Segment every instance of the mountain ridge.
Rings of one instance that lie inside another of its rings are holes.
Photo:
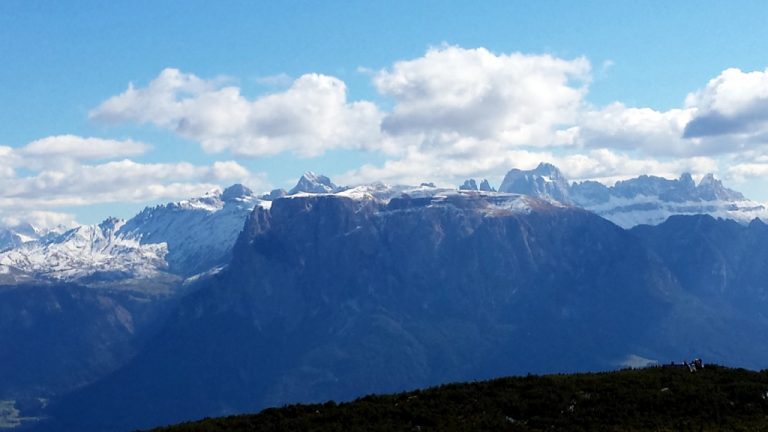
[[[499,188],[499,192],[522,193],[566,205],[573,205],[587,209],[625,228],[646,224],[657,225],[673,215],[690,214],[705,214],[735,220],[745,224],[756,218],[768,219],[768,208],[764,205],[747,199],[740,193],[727,188],[711,174],[707,174],[696,184],[689,173],[684,173],[677,179],[672,180],[661,177],[645,175],[626,180],[618,181],[611,187],[595,181],[574,182],[570,183],[558,168],[551,164],[542,163],[532,170],[510,170]]]
[[[214,190],[200,197],[148,207],[127,221],[110,217],[98,224],[79,226],[57,235],[50,235],[21,243],[0,253],[0,273],[10,274],[11,269],[28,274],[30,278],[86,282],[104,280],[145,280],[161,277],[186,277],[205,272],[228,261],[230,252],[246,218],[254,206],[263,203],[250,189],[237,184],[222,190]]]
[[[354,187],[339,187],[326,176],[307,171],[289,192],[275,190],[259,197],[243,185],[233,185],[223,190],[214,190],[200,197],[148,207],[120,225],[114,234],[108,234],[97,225],[82,226],[66,231],[41,231],[29,225],[0,229],[0,278],[20,282],[27,279],[50,278],[73,281],[129,279],[142,280],[164,275],[188,278],[225,264],[245,220],[255,205],[268,206],[275,200],[304,194],[337,194],[357,199],[374,199],[386,201],[405,195],[411,196],[450,195],[462,190],[484,194],[497,193],[486,179],[477,184],[474,179],[468,179],[457,189],[428,186],[390,186],[376,183]],[[659,224],[674,214],[706,214],[747,223],[755,218],[768,219],[768,210],[764,205],[748,200],[741,194],[727,188],[711,174],[704,176],[697,185],[687,172],[675,180],[651,176],[641,176],[608,186],[592,181],[571,184],[556,166],[542,161],[534,170],[510,169],[499,188],[499,196],[508,193],[528,195],[559,205],[571,205],[587,209],[625,228],[643,224]],[[78,232],[98,243],[111,238],[115,245],[87,244],[82,239],[70,245],[66,236]]]

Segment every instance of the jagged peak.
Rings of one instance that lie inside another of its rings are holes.
[[[288,193],[285,189],[279,188],[271,190],[269,193],[263,195],[262,198],[263,199],[270,201],[286,196]]]
[[[464,181],[464,182],[459,188],[459,190],[470,190],[477,191],[478,189],[477,183],[476,183],[475,179],[468,179]]]
[[[695,183],[693,179],[691,174],[689,172],[685,172],[680,175],[678,181],[685,186],[690,187],[695,187]]]
[[[569,196],[570,192],[570,186],[567,179],[555,165],[545,162],[541,162],[534,170],[525,170],[513,169],[508,172],[504,178],[501,185],[498,190],[501,192],[516,193],[542,198],[549,201],[555,201],[564,204],[569,204],[572,202]]]
[[[125,220],[120,218],[114,217],[109,217],[97,225],[103,231],[114,231],[116,230],[125,223]]]
[[[224,201],[231,201],[235,200],[239,198],[245,198],[253,196],[253,191],[247,187],[243,185],[238,183],[230,186],[223,190],[221,194],[221,199]]]
[[[289,195],[291,195],[302,192],[309,193],[329,193],[337,190],[338,186],[333,183],[330,178],[324,175],[314,173],[313,171],[306,171],[301,177],[294,188],[289,191]]]
[[[490,192],[494,192],[496,191],[494,187],[492,187],[487,179],[483,179],[480,184],[479,189],[481,191]]]
[[[322,182],[323,179],[328,179],[328,177],[321,174],[318,174],[313,171],[309,170],[311,171],[305,171],[302,177],[308,180],[315,182]]]
[[[715,178],[713,173],[707,173],[700,181],[698,185],[699,187],[712,185],[713,186],[718,185],[722,185],[722,182],[718,180]]]
[[[560,169],[553,164],[548,162],[540,162],[536,168],[533,170],[536,172],[555,172],[560,173]]]
[[[701,179],[697,188],[698,193],[704,200],[744,200],[745,198],[741,193],[727,188],[724,186],[721,180],[715,178],[712,173],[708,173]]]

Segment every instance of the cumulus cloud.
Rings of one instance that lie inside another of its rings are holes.
[[[601,148],[610,148],[622,150],[637,150],[649,155],[660,156],[687,156],[705,153],[701,140],[692,140],[683,138],[683,130],[693,117],[694,109],[674,109],[666,111],[659,111],[649,108],[626,107],[623,103],[615,102],[601,109],[592,109],[583,111],[576,126],[568,130],[574,141],[582,147]]]
[[[58,228],[63,228],[67,229],[72,228],[78,225],[74,215],[69,213],[46,211],[23,211],[10,214],[4,214],[0,211],[0,227],[11,228],[16,228],[26,224],[30,224],[39,229],[46,230]]]
[[[381,94],[393,100],[393,107],[382,120],[384,139],[380,148],[386,149],[391,159],[378,166],[369,164],[343,174],[341,181],[356,183],[379,180],[417,184],[422,181],[437,181],[444,185],[456,184],[468,177],[485,177],[499,180],[511,167],[532,168],[542,161],[554,162],[573,180],[595,179],[606,183],[643,174],[677,177],[683,171],[701,174],[719,169],[713,156],[717,151],[708,140],[683,138],[683,131],[696,112],[696,108],[686,107],[664,111],[626,106],[618,102],[598,109],[584,101],[590,79],[591,67],[586,59],[565,60],[545,55],[495,54],[487,50],[445,46],[431,49],[422,57],[397,63],[374,74],[373,82]]]
[[[121,141],[63,135],[40,139],[18,148],[0,146],[0,177],[2,184],[0,195],[0,223],[9,225],[33,221],[37,226],[58,225],[70,226],[73,221],[72,215],[49,211],[62,206],[83,206],[102,203],[139,202],[184,198],[198,195],[222,185],[237,182],[265,191],[269,186],[263,174],[253,173],[234,160],[216,161],[208,165],[196,165],[185,162],[167,163],[139,163],[121,156],[144,153],[150,146],[132,141]]]
[[[761,135],[763,142],[768,134],[768,70],[745,73],[738,69],[732,68],[724,71],[717,77],[713,79],[702,89],[688,95],[686,99],[686,106],[696,110],[696,114],[690,123],[685,127],[684,136],[688,138],[717,136],[734,134],[743,135]]]
[[[416,183],[431,180],[453,185],[467,177],[501,178],[511,167],[531,168],[544,159],[559,165],[573,180],[597,179],[606,183],[646,173],[676,178],[683,170],[698,174],[712,171],[730,178],[751,178],[768,172],[768,162],[753,159],[768,150],[768,70],[749,73],[730,68],[686,96],[680,106],[665,110],[617,103],[594,107],[586,100],[593,73],[591,63],[585,58],[564,59],[549,55],[495,53],[484,48],[470,49],[447,45],[428,49],[423,56],[399,61],[383,69],[358,68],[370,78],[380,97],[379,102],[349,100],[345,83],[337,78],[319,74],[305,74],[295,79],[281,74],[258,81],[276,91],[253,98],[245,98],[238,87],[223,79],[205,79],[174,69],[166,69],[144,87],[129,85],[127,91],[107,99],[89,114],[99,122],[150,124],[198,142],[206,152],[258,157],[287,152],[311,158],[332,149],[372,150],[389,159],[379,165],[367,164],[344,174],[339,180],[345,183],[376,181]],[[212,183],[227,176],[244,177],[243,167],[222,162],[196,177]],[[0,163],[0,176],[13,176],[13,165]],[[607,60],[596,73],[601,80],[613,63]],[[39,182],[51,181],[40,174]]]
[[[341,148],[370,148],[378,143],[381,113],[375,104],[366,101],[348,102],[345,83],[334,77],[317,74],[307,74],[295,79],[286,90],[249,100],[242,96],[238,87],[223,86],[219,80],[207,81],[175,69],[166,69],[146,87],[137,89],[132,85],[124,92],[105,101],[90,113],[90,118],[104,122],[135,122],[141,124],[152,124],[175,132],[184,137],[198,141],[207,152],[216,153],[228,150],[234,154],[255,157],[271,155],[289,151],[302,156],[317,156],[330,149]]]
[[[79,165],[76,170],[46,170],[29,177],[19,177],[6,181],[0,205],[47,202],[53,205],[81,205],[105,202],[136,202],[183,196],[189,193],[199,193],[216,187],[219,181],[249,181],[251,176],[248,170],[233,161],[219,162],[209,166],[199,166],[184,162],[144,164],[125,159],[94,165]]]
[[[15,176],[15,171],[14,167],[17,163],[16,159],[17,157],[13,148],[8,146],[0,146],[0,179],[5,178],[11,177]]]
[[[491,139],[513,146],[545,146],[557,143],[553,128],[576,120],[590,77],[590,64],[586,59],[564,60],[549,55],[495,54],[483,48],[469,49],[451,46],[430,49],[423,57],[395,63],[392,68],[380,71],[374,76],[374,84],[381,94],[394,100],[394,108],[383,118],[382,129],[390,135],[404,135],[411,134],[431,136],[442,134],[456,134],[463,137],[487,140]]]
[[[235,161],[217,161],[208,169],[210,178],[216,181],[242,181],[246,182],[251,176],[250,171]]]
[[[578,121],[569,131],[575,142],[584,147],[600,148],[607,147],[618,149],[638,151],[653,157],[679,157],[732,155],[758,149],[765,150],[768,145],[768,70],[746,73],[736,69],[728,69],[712,80],[703,88],[688,94],[683,105],[679,108],[662,111],[646,108],[628,107],[618,101],[601,109],[594,108],[583,111]]]
[[[757,162],[753,163],[741,163],[730,166],[727,170],[727,177],[736,181],[742,181],[757,178],[765,178],[768,174],[768,163],[762,163]]]
[[[631,156],[625,153],[604,148],[592,150],[586,153],[574,154],[559,157],[555,159],[562,167],[563,172],[572,180],[596,180],[606,184],[611,185],[616,181],[639,176],[644,174],[653,175],[669,178],[677,178],[683,171],[698,176],[718,170],[718,161],[710,157],[698,157],[661,160],[655,158]]]

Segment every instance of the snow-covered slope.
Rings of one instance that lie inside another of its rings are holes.
[[[87,278],[91,280],[110,280],[130,278],[150,278],[165,270],[167,266],[164,259],[167,249],[165,244],[141,245],[137,240],[116,235],[118,230],[126,222],[111,218],[97,225],[84,225],[54,237],[25,243],[16,248],[0,253],[0,267],[4,267],[6,272],[13,272],[33,275],[37,278],[47,278],[70,281]]]
[[[308,171],[301,177],[296,186],[289,191],[290,196],[291,195],[303,192],[308,193],[326,193],[333,192],[339,188],[326,176],[321,175]]]
[[[654,225],[664,222],[669,216],[705,214],[718,218],[735,220],[742,223],[747,223],[756,218],[768,220],[768,210],[764,205],[746,198],[740,193],[727,188],[711,174],[704,176],[697,185],[689,173],[685,173],[678,179],[673,180],[652,176],[641,176],[637,178],[618,182],[611,188],[595,182],[574,183],[570,188],[571,198],[577,205],[594,212],[625,228],[643,224]]]
[[[29,223],[20,223],[13,226],[0,226],[0,251],[16,248],[26,243],[53,237],[63,233],[69,229],[63,226],[59,226],[52,228],[41,228]]]
[[[554,202],[578,206],[593,212],[625,228],[643,224],[657,225],[673,215],[684,215],[707,214],[717,218],[730,219],[745,223],[757,218],[768,220],[768,208],[760,203],[747,199],[740,193],[727,188],[711,174],[704,176],[697,185],[690,174],[684,173],[678,180],[644,175],[636,178],[618,182],[610,187],[594,181],[588,181],[570,184],[558,169],[552,165],[543,163],[533,170],[510,170],[499,189],[504,192],[521,193]]]
[[[255,205],[269,206],[269,202],[258,199],[251,190],[241,185],[233,185],[223,191],[213,191],[202,197],[147,208],[127,222],[119,229],[118,236],[139,241],[142,245],[163,243],[167,244],[168,252],[166,258],[169,269],[173,273],[188,276],[207,271],[213,267],[226,263],[229,258],[229,254],[246,219]]]
[[[432,207],[453,206],[462,208],[470,202],[479,212],[489,215],[493,215],[517,213],[529,213],[532,209],[548,207],[549,203],[543,200],[522,194],[510,193],[499,193],[494,191],[442,188],[426,183],[419,186],[401,185],[389,185],[379,182],[348,188],[338,188],[336,192],[320,193],[309,193],[305,192],[288,195],[284,199],[304,198],[314,195],[328,195],[348,198],[359,201],[375,201],[379,204],[389,204],[388,209],[395,212],[410,211],[420,207]]]
[[[136,216],[127,221],[111,218],[97,225],[84,225],[57,235],[50,235],[17,243],[0,254],[0,274],[36,279],[49,279],[86,282],[101,282],[107,280],[149,279],[164,275],[188,276],[207,271],[228,261],[230,252],[245,221],[255,205],[269,206],[269,202],[257,199],[249,189],[241,185],[234,185],[222,191],[215,190],[201,197],[147,208]]]
[[[8,228],[0,228],[0,251],[21,246],[25,241],[30,241],[32,240],[20,233],[15,230]]]
[[[584,208],[600,215],[625,228],[629,228],[639,225],[655,225],[663,222],[673,215],[692,215],[705,214],[718,218],[734,220],[745,224],[757,218],[768,221],[768,211],[764,205],[750,200],[729,201],[725,200],[700,201],[696,200],[690,201],[672,202],[659,200],[658,196],[638,195],[632,198],[612,197],[606,202],[584,205]]]
[[[499,192],[518,193],[536,197],[552,202],[557,202],[565,204],[570,204],[571,200],[569,196],[569,185],[567,180],[558,168],[553,165],[546,163],[541,163],[533,170],[527,170],[512,169],[505,176],[499,189]]]
[[[234,185],[222,191],[216,190],[200,197],[147,208],[128,221],[109,219],[98,225],[83,226],[58,234],[42,234],[29,227],[0,231],[0,273],[5,279],[50,278],[59,280],[96,281],[152,278],[162,274],[185,278],[210,271],[229,262],[232,250],[248,216],[255,206],[270,207],[274,199],[294,199],[316,194],[336,195],[363,201],[372,200],[386,204],[399,199],[391,208],[398,212],[420,205],[462,205],[472,196],[486,214],[502,212],[527,212],[551,204],[558,206],[574,205],[591,211],[625,228],[643,224],[659,224],[672,215],[703,214],[745,222],[758,218],[768,221],[768,208],[724,187],[713,175],[706,175],[697,185],[688,173],[673,180],[648,175],[620,182],[609,187],[596,182],[570,183],[555,166],[542,163],[534,171],[511,170],[496,193],[484,179],[479,187],[471,178],[460,188],[440,188],[428,183],[419,186],[391,185],[376,183],[349,188],[336,186],[328,177],[309,172],[304,174],[287,196],[282,191],[259,198],[243,185]]]

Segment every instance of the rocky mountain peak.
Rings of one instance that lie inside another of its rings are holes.
[[[487,192],[496,192],[495,188],[492,187],[487,179],[483,179],[478,186],[478,185],[475,179],[467,179],[460,187],[459,185],[459,190],[469,190],[478,191],[476,190]]]
[[[707,173],[700,181],[696,189],[698,195],[701,199],[709,201],[721,200],[740,201],[745,200],[744,196],[740,193],[727,188],[723,185],[721,180],[716,179],[712,173]]]
[[[263,199],[270,201],[286,196],[288,193],[285,189],[279,188],[271,190],[269,193],[263,195],[262,198]]]
[[[697,186],[696,185],[690,173],[686,172],[682,173],[678,181],[684,188],[689,189],[693,189]]]
[[[459,188],[459,190],[474,190],[474,191],[478,190],[477,182],[473,179],[468,179],[464,181],[464,182]]]
[[[307,171],[301,177],[295,187],[290,190],[288,194],[291,195],[302,192],[309,193],[330,193],[339,188],[330,179],[330,178],[324,175],[317,174],[311,171]]]
[[[97,225],[103,233],[113,233],[119,229],[125,222],[125,220],[119,218],[113,217],[109,217]]]
[[[234,184],[224,189],[221,195],[221,199],[226,202],[235,200],[239,198],[245,198],[254,196],[252,190],[241,184]]]
[[[487,179],[483,179],[481,182],[479,187],[480,191],[493,192],[497,191],[490,184]]]
[[[555,178],[565,178],[561,171],[554,165],[550,163],[545,162],[541,162],[533,171],[534,173],[542,175],[549,176]]]
[[[715,178],[713,173],[707,173],[700,181],[698,186],[701,187],[709,187],[718,183],[720,183]]]
[[[570,197],[570,187],[567,179],[558,168],[551,164],[542,162],[534,170],[526,170],[512,169],[506,175],[499,188],[499,192],[516,193],[532,196],[546,200],[567,204],[573,203]]]

